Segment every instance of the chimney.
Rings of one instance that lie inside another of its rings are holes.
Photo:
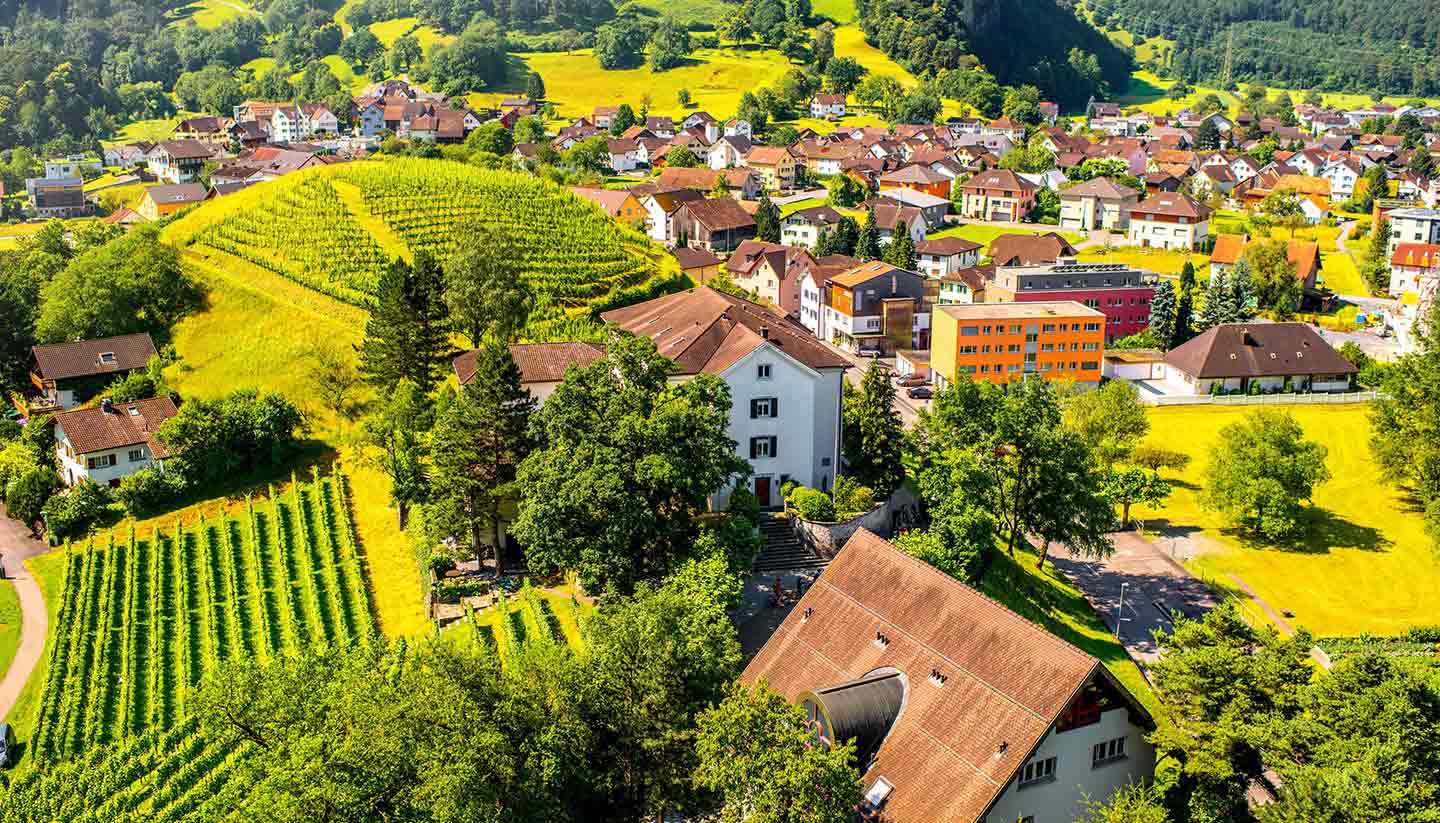
[[[1249,329],[1247,328],[1242,329],[1242,340],[1241,338],[1242,345],[1249,346],[1255,346],[1259,344],[1251,334]]]
[[[103,413],[113,413],[113,405],[111,399],[108,397],[101,398],[100,407]]]
[[[769,339],[769,331],[770,331],[768,326],[762,325],[759,330],[761,338],[767,340]]]

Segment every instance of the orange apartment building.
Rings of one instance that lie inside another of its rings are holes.
[[[942,389],[962,376],[1001,384],[1034,375],[1047,380],[1066,380],[1081,385],[1099,385],[1106,333],[1106,314],[1074,301],[1052,302],[959,304],[935,306],[931,323],[931,370],[936,387]]]

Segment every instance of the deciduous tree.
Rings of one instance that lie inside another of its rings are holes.
[[[1219,438],[1211,448],[1201,503],[1207,508],[1224,513],[1235,523],[1272,541],[1291,539],[1305,530],[1300,502],[1310,500],[1314,487],[1331,478],[1324,461],[1329,451],[1324,445],[1304,439],[1304,430],[1294,418],[1285,413],[1271,410],[1257,410],[1221,429]]]
[[[522,277],[519,262],[520,252],[508,231],[478,218],[462,222],[455,230],[455,249],[445,263],[444,280],[444,298],[456,328],[466,336],[472,347],[479,347],[486,338],[492,337],[503,342],[511,341],[525,325],[534,302],[533,292]]]

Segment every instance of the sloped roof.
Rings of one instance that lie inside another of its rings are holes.
[[[195,183],[185,184],[168,184],[152,186],[145,189],[144,194],[157,204],[173,204],[194,203],[202,201],[207,197],[207,191],[203,185]]]
[[[1320,249],[1316,242],[1291,239],[1287,244],[1287,259],[1296,266],[1296,277],[1303,282],[1308,282],[1319,270],[1321,266]]]
[[[162,150],[177,159],[199,159],[212,157],[215,153],[210,145],[191,139],[174,139],[161,141],[153,150]]]
[[[681,207],[687,209],[698,222],[710,231],[721,231],[755,225],[754,217],[743,208],[739,202],[729,196],[689,201]]]
[[[1222,233],[1216,236],[1213,250],[1210,259],[1211,263],[1226,265],[1233,265],[1243,256],[1248,240],[1244,235]]]
[[[578,196],[596,203],[609,215],[613,217],[618,215],[624,207],[627,201],[635,198],[630,192],[622,189],[617,190],[580,187],[573,187],[569,190]]]
[[[54,417],[57,428],[63,431],[77,454],[88,454],[145,443],[156,458],[167,458],[168,450],[153,436],[163,422],[177,414],[176,406],[167,396],[122,404],[113,404],[108,410],[99,405],[57,413]]]
[[[982,248],[981,244],[954,236],[923,240],[916,244],[916,251],[919,253],[939,255],[953,255],[971,251],[977,251]]]
[[[879,277],[894,273],[914,277],[916,273],[893,266],[883,261],[876,260],[867,262],[855,267],[844,273],[830,278],[831,282],[842,287],[851,288]]]
[[[774,313],[757,304],[704,286],[607,312],[601,316],[608,325],[654,340],[659,353],[677,362],[679,374],[720,373],[759,347],[768,344],[813,369],[848,368],[849,363],[822,344],[794,320]]]
[[[1131,207],[1132,215],[1153,215],[1180,216],[1198,220],[1207,218],[1214,210],[1199,203],[1183,193],[1175,192],[1159,192]]]
[[[1135,190],[1111,180],[1107,177],[1096,177],[1059,192],[1061,197],[1095,197],[1103,199],[1123,199],[1131,197],[1138,197],[1139,193]]]
[[[919,164],[911,164],[882,175],[880,179],[883,183],[904,184],[935,184],[948,181],[948,178],[931,169],[927,166]]]
[[[1076,254],[1074,247],[1061,236],[1053,232],[1038,236],[1026,234],[1006,234],[997,236],[990,244],[989,255],[996,265],[1002,266],[1035,264],[1055,262],[1059,257]]]
[[[706,250],[682,246],[675,248],[672,252],[683,270],[713,266],[718,266],[722,261],[718,256]]]
[[[816,225],[836,225],[843,219],[843,215],[833,208],[827,205],[822,205],[800,209],[788,215],[786,219],[797,218]]]
[[[882,775],[893,787],[883,808],[884,819],[893,823],[980,820],[1072,700],[1089,684],[1102,678],[1146,726],[1150,719],[1094,658],[933,567],[902,552],[868,531],[860,530],[847,543],[740,675],[747,684],[764,680],[789,700],[887,668],[906,674],[905,706],[864,768],[867,783]],[[932,670],[946,677],[943,686],[930,682]],[[889,642],[876,643],[877,632]]]
[[[1419,243],[1399,243],[1391,257],[1390,262],[1392,266],[1424,268],[1428,269],[1440,266],[1440,245]]]
[[[1034,191],[1036,186],[1020,177],[1013,171],[1006,169],[993,169],[975,175],[961,187],[966,190],[995,189],[1011,191]]]
[[[552,343],[513,344],[508,347],[520,371],[522,383],[558,382],[563,379],[566,369],[572,365],[586,366],[605,356],[606,350],[603,345],[585,342],[558,342]],[[474,378],[477,368],[476,350],[471,350],[458,355],[451,364],[461,385],[466,385]]]
[[[752,166],[770,166],[779,164],[787,157],[791,156],[787,148],[783,147],[761,146],[757,145],[751,147],[745,157],[746,164]]]
[[[1214,327],[1169,352],[1164,359],[1166,363],[1195,378],[1249,377],[1355,373],[1356,368],[1336,352],[1310,325],[1302,323],[1257,323],[1222,324]]]
[[[143,368],[157,352],[149,333],[135,334],[58,344],[36,345],[32,350],[39,374],[43,379],[56,380],[114,373]],[[113,355],[113,362],[102,362],[101,355]]]

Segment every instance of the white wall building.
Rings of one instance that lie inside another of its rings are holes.
[[[169,453],[155,436],[161,424],[178,413],[170,398],[153,398],[124,404],[112,404],[107,400],[98,405],[59,413],[54,416],[57,457],[64,482],[71,487],[86,478],[100,485],[117,486],[122,477],[153,465],[162,466]]]

